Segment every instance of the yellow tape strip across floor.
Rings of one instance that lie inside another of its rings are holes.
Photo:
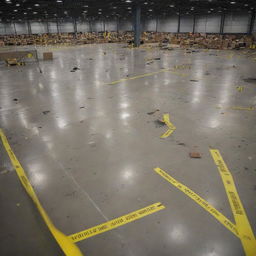
[[[170,122],[170,118],[169,114],[164,114],[163,117],[163,122],[167,125],[168,129],[164,134],[159,137],[161,138],[166,138],[170,136],[176,129],[176,127]]]
[[[2,130],[0,128],[0,136],[3,144],[8,154],[13,166],[14,167],[19,178],[23,186],[30,197],[35,204],[47,226],[54,237],[65,254],[65,255],[70,256],[81,256],[83,255],[80,250],[73,242],[69,237],[64,234],[55,227],[47,214],[41,204],[38,198],[23,169],[20,163],[16,157],[10,146],[6,137]]]
[[[242,107],[236,106],[238,107],[233,107],[230,109],[237,110],[246,110],[251,111],[256,109],[253,107]]]
[[[77,233],[73,234],[69,236],[73,241],[74,242],[78,242],[80,241],[96,235],[100,234],[131,222],[156,212],[165,208],[165,206],[158,202],[159,203],[156,203],[136,211],[130,213],[121,217],[119,217],[104,223],[96,226]]]
[[[125,78],[118,80],[108,83],[106,84],[110,85],[114,85],[122,82],[136,79],[145,77],[150,76],[164,72],[169,71],[171,70],[169,69],[163,69],[161,70],[149,73],[146,73],[144,74],[131,77]]]
[[[221,155],[219,151],[215,149],[211,149],[210,152],[212,156],[217,167],[223,182],[229,201],[235,220],[237,229],[244,249],[246,256],[256,256],[256,243],[254,235],[242,203],[240,199],[232,176]]]
[[[113,85],[123,82],[136,79],[142,78],[155,75],[156,74],[162,73],[165,72],[169,72],[176,75],[183,76],[183,77],[188,75],[183,73],[182,73],[174,71],[173,71],[170,69],[161,69],[161,70],[149,73],[147,73],[131,77],[125,78],[111,82],[105,84],[108,85]]]
[[[163,170],[157,167],[158,168],[154,168],[155,172],[157,173],[170,183],[173,185],[188,196],[194,201],[198,204],[214,217],[223,225],[235,235],[239,237],[237,229],[235,224],[234,224],[227,218],[215,208],[211,205],[209,203],[186,186],[176,180],[168,174]]]

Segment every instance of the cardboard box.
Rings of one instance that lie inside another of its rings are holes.
[[[46,60],[53,60],[53,53],[51,52],[44,52],[43,55],[43,59]]]

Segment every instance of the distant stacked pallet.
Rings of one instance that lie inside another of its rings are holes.
[[[230,35],[210,34],[174,33],[151,32],[143,32],[141,38],[144,43],[168,43],[177,45],[184,48],[190,47],[212,49],[228,49],[251,48],[256,48],[256,38],[251,35]],[[98,33],[94,32],[92,33],[76,33],[78,34],[70,33],[51,34],[15,35],[8,35],[0,36],[0,46],[21,45],[53,45],[60,44],[69,45],[99,43],[122,43],[133,42],[133,32],[104,32]]]

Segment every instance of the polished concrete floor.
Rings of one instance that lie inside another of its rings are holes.
[[[218,171],[209,153],[210,146],[219,149],[232,174],[252,227],[256,233],[256,121],[255,110],[234,110],[233,107],[250,107],[256,105],[256,82],[243,79],[256,78],[256,62],[243,51],[199,51],[188,53],[184,50],[162,51],[158,49],[129,49],[117,44],[89,45],[81,47],[66,47],[53,49],[54,61],[40,61],[42,74],[34,63],[18,67],[0,67],[0,123],[14,151],[24,168],[41,202],[56,226],[66,234],[71,234],[158,202],[165,205],[165,209],[118,228],[90,238],[77,244],[84,254],[90,256],[108,255],[115,256],[245,256],[240,240],[197,204],[154,172],[153,167],[159,167],[196,192],[234,222],[232,212]],[[0,255],[6,256],[19,255],[63,255],[48,231],[32,202],[20,184],[16,174],[10,163],[2,145],[0,145],[0,188],[0,227]],[[165,139],[159,138],[167,129],[156,124],[156,120],[161,118],[163,113],[170,113],[171,122],[178,128],[171,136]],[[188,153],[192,151],[199,151],[202,159],[191,159]],[[153,72],[157,73],[135,79],[129,79],[135,76]],[[165,68],[175,68],[175,72],[157,72]],[[123,78],[128,79],[112,85],[107,84]],[[160,110],[152,115],[147,114],[157,109]],[[75,66],[81,70],[70,72]]]

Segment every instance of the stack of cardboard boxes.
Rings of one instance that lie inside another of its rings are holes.
[[[148,32],[143,32],[141,38],[144,43],[168,43],[176,45],[186,48],[190,47],[212,49],[230,49],[251,48],[255,48],[256,38],[252,35],[222,35],[218,34],[180,33]],[[102,32],[98,33],[95,32],[91,33],[68,33],[32,35],[8,35],[0,36],[0,46],[19,45],[45,45],[43,46],[52,45],[67,45],[99,43],[124,43],[133,42],[133,32],[124,32],[120,33],[116,32]]]

